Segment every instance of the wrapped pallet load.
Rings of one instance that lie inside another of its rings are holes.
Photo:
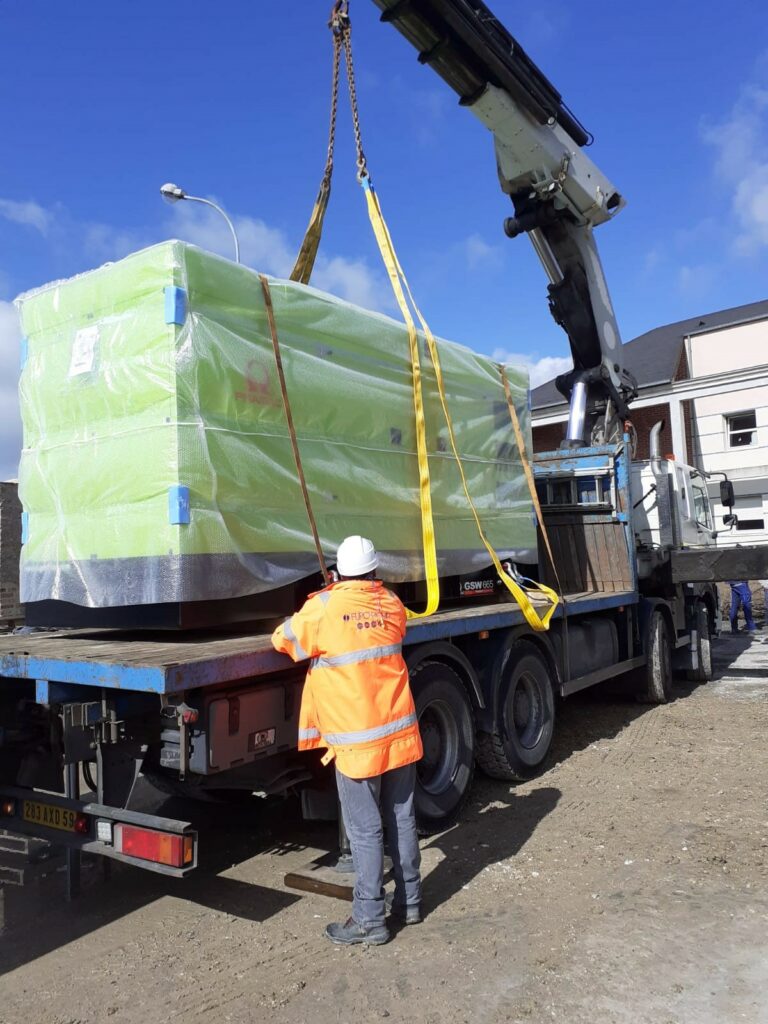
[[[30,292],[18,299],[25,341],[21,388],[24,443],[20,471],[20,494],[26,515],[21,577],[22,600],[54,624],[65,624],[64,605],[92,611],[81,622],[111,624],[110,610],[129,609],[135,624],[170,624],[157,610],[196,605],[199,622],[220,620],[213,603],[259,596],[262,615],[284,611],[266,597],[318,572],[318,557],[297,471],[259,274],[184,243],[170,240],[80,276]],[[269,278],[274,321],[309,500],[323,551],[331,562],[337,544],[348,534],[368,535],[381,553],[380,575],[394,584],[422,580],[425,575],[411,357],[404,325],[304,285]],[[498,365],[466,348],[441,340],[439,347],[448,405],[469,489],[488,539],[502,557],[534,562],[536,539],[530,500]],[[444,577],[478,571],[491,564],[463,491],[426,347],[420,343],[427,440],[439,574]],[[528,443],[530,435],[526,372],[507,367],[512,397]]]

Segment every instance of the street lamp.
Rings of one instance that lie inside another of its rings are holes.
[[[224,210],[215,203],[208,199],[187,194],[181,187],[172,183],[165,183],[160,190],[161,194],[166,201],[172,204],[182,200],[188,200],[204,204],[213,208],[223,217],[229,227],[233,238],[235,250],[235,261],[240,264],[240,253],[239,242],[233,222]]]

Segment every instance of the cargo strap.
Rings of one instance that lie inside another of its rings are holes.
[[[526,620],[532,629],[539,631],[548,630],[549,622],[558,604],[557,593],[540,583],[535,588],[550,600],[550,605],[541,617],[532,603],[526,591],[503,567],[497,554],[487,538],[471,495],[458,448],[447,402],[438,348],[435,338],[416,303],[396,253],[375,191],[366,172],[361,181],[366,197],[369,216],[394,293],[408,328],[414,372],[414,395],[418,394],[418,405],[422,404],[417,332],[405,295],[406,293],[420,323],[427,342],[451,448],[460,476],[465,497],[474,519],[479,536],[501,579],[520,607]],[[428,464],[426,468],[427,502],[422,499],[422,520],[425,539],[425,562],[428,567],[434,562],[436,571],[436,556],[430,492]],[[425,428],[422,411],[421,423],[417,414],[417,447],[420,457],[423,448],[426,463],[426,445]],[[430,608],[433,602],[439,602],[439,585],[437,578],[431,595],[428,576],[428,607],[421,615],[431,614]],[[525,467],[525,451],[521,432],[517,441]],[[415,617],[410,611],[408,617]]]
[[[504,365],[499,365],[500,372],[510,416],[518,447],[525,476],[538,523],[550,561],[560,597],[564,604],[562,596],[563,591],[549,539],[530,463],[527,457],[525,446],[525,440],[521,428],[517,411],[515,407],[507,374]]]
[[[348,0],[336,0],[332,9],[330,24],[334,38],[334,55],[329,152],[324,178],[294,272],[293,279],[308,282],[319,244],[323,218],[330,190],[330,176],[332,172],[340,58],[342,48],[344,53],[356,146],[358,178],[365,192],[369,218],[396,299],[407,327],[412,368],[413,397],[415,414],[423,552],[427,587],[427,606],[420,614],[407,609],[408,618],[419,618],[433,614],[438,609],[440,596],[423,396],[418,334],[408,301],[416,314],[426,338],[453,455],[461,478],[464,494],[476,524],[479,535],[502,581],[517,602],[531,628],[537,631],[545,631],[558,604],[557,594],[540,583],[536,588],[551,601],[550,606],[541,617],[523,588],[504,569],[495,551],[486,536],[470,492],[455,437],[446,397],[438,349],[434,336],[416,304],[397,255],[369,174],[361,137],[351,42],[351,28],[348,11]],[[525,462],[524,447],[520,445],[521,457]]]
[[[259,274],[270,332],[283,405],[295,463],[306,511],[325,585],[331,582],[320,540],[303,469],[284,373],[276,324],[269,283],[265,275]]]

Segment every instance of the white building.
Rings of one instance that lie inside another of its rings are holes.
[[[709,473],[726,472],[734,485],[738,526],[732,532],[719,534],[719,544],[768,542],[768,299],[654,329],[624,345],[625,364],[638,380],[639,394],[632,406],[632,419],[639,434],[638,458],[647,458],[647,437],[652,424],[663,419],[666,425],[661,435],[662,453],[673,452],[677,458]],[[551,381],[532,391],[532,417],[535,451],[555,448],[563,436],[568,408]],[[719,504],[719,486],[716,478],[709,485],[718,527],[722,527],[722,516],[728,511]]]

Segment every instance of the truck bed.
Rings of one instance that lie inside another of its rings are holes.
[[[269,632],[191,634],[185,637],[100,630],[35,633],[0,636],[0,677],[31,679],[148,693],[167,694],[259,676],[290,667],[290,660],[272,649]],[[525,619],[516,604],[483,604],[448,609],[424,619],[410,620],[405,641],[407,645],[521,624]],[[635,591],[615,593],[576,593],[565,596],[569,616],[637,602]],[[562,603],[554,615],[563,615]],[[545,605],[543,597],[533,603]]]

